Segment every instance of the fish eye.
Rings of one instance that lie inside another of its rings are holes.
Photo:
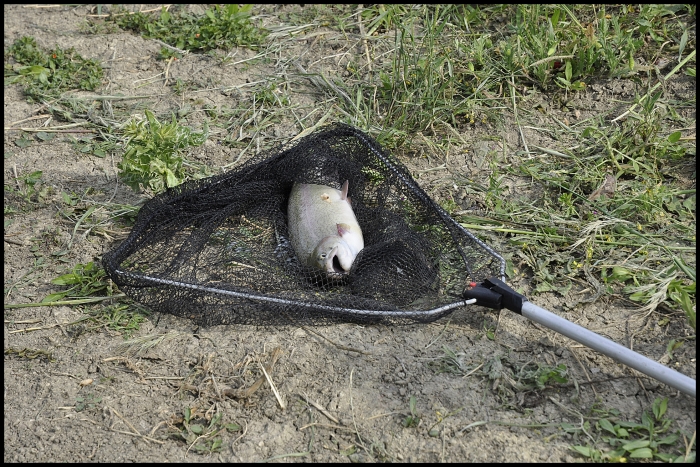
[[[320,258],[325,259],[327,255],[328,254],[322,253],[320,256]]]

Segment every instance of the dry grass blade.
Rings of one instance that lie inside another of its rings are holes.
[[[188,334],[178,331],[174,331],[164,334],[153,334],[141,336],[127,340],[119,344],[115,349],[115,353],[123,356],[132,357],[138,357],[144,355],[156,347],[176,338],[187,336]]]
[[[277,360],[282,356],[282,349],[278,347],[273,351],[268,364],[263,367],[266,373],[255,381],[255,383],[246,389],[226,389],[221,392],[225,396],[236,398],[248,398],[257,391],[268,378],[268,376],[272,371]]]
[[[316,408],[317,409],[330,420],[337,424],[340,423],[339,420],[332,415],[321,405],[317,403],[312,400],[307,396],[303,394],[299,394],[300,397],[309,404]]]
[[[259,364],[260,368],[263,373],[273,392],[279,404],[283,411],[286,407],[285,403],[282,399],[270,376],[263,365]]]

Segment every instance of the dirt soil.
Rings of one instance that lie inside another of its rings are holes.
[[[345,324],[314,328],[290,326],[272,329],[237,326],[196,327],[192,322],[167,315],[151,315],[131,337],[167,333],[168,339],[140,356],[123,352],[124,333],[67,325],[85,316],[81,307],[54,306],[6,310],[4,330],[4,460],[13,462],[258,461],[273,458],[281,461],[556,462],[581,460],[568,446],[587,442],[561,429],[565,422],[579,427],[593,406],[618,410],[625,419],[638,420],[656,397],[667,397],[672,428],[691,436],[696,427],[696,400],[515,314],[469,306],[434,324],[397,327]],[[289,72],[289,92],[297,114],[261,123],[255,134],[237,136],[251,143],[245,151],[216,144],[228,135],[222,127],[213,127],[207,142],[187,156],[217,169],[295,136],[327,113],[333,103],[291,65],[298,60],[307,71],[341,76],[350,57],[364,53],[359,39],[317,26],[294,36],[278,36],[266,60],[251,61],[256,52],[240,47],[226,63],[203,54],[191,54],[171,63],[156,58],[161,45],[126,32],[87,35],[80,31],[90,7],[29,8],[19,5],[4,5],[4,47],[23,35],[33,36],[41,47],[74,47],[81,56],[98,59],[107,69],[102,94],[151,97],[113,104],[141,115],[143,106],[159,114],[187,109],[187,125],[201,129],[205,105],[230,108],[251,98],[252,82]],[[49,282],[76,264],[97,260],[122,239],[74,229],[76,221],[61,216],[61,192],[76,193],[96,202],[140,203],[146,198],[116,180],[118,156],[101,158],[81,153],[71,140],[83,134],[61,134],[49,143],[35,138],[27,148],[14,143],[21,134],[7,127],[40,127],[49,117],[17,122],[44,114],[41,103],[28,103],[19,85],[4,86],[4,185],[19,186],[17,178],[40,169],[50,190],[43,201],[5,218],[5,304],[37,302],[59,289]],[[582,300],[592,293],[581,285],[564,297],[547,293],[528,296],[534,303],[695,378],[695,346],[683,345],[669,359],[665,349],[671,339],[683,337],[690,331],[680,318],[665,326],[657,326],[658,316],[644,317],[626,302],[607,295],[589,304]],[[514,125],[497,128],[481,125],[462,135],[463,147],[448,156],[444,170],[420,171],[441,165],[444,155],[426,152],[427,157],[399,155],[432,197],[441,198],[455,192],[459,178],[488,179],[488,158],[520,150],[520,137]],[[534,128],[566,119],[582,118],[631,100],[636,90],[630,81],[595,82],[572,102],[566,114],[540,95],[541,121],[523,122]],[[567,367],[569,383],[538,391],[515,391],[503,378],[491,380],[480,365],[498,362],[513,371],[527,364]],[[186,441],[180,436],[185,412],[205,430]],[[546,133],[524,128],[531,145],[556,148],[561,143],[547,139]],[[445,347],[453,351],[465,370],[460,374],[438,371],[445,368]],[[695,94],[695,81],[680,79],[666,85],[680,95]],[[279,401],[261,371],[279,347],[279,358],[269,374],[279,395]],[[249,387],[261,376],[264,384],[248,398],[226,396]],[[280,26],[279,10],[266,6],[264,25]],[[503,254],[509,246],[498,235],[481,237]],[[527,274],[512,282],[527,294],[531,291]],[[177,95],[173,84],[179,79],[193,86]],[[207,426],[230,427],[207,437]],[[414,426],[404,426],[408,416],[415,416]],[[312,114],[302,127],[296,118]],[[167,68],[168,82],[157,76]],[[412,395],[415,399],[415,414],[409,409]]]

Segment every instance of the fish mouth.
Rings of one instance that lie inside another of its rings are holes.
[[[338,255],[334,255],[331,262],[331,268],[334,273],[341,274],[345,274],[347,271],[344,270],[340,264],[340,262],[337,256]]]

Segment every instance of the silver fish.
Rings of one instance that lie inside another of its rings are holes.
[[[347,196],[349,183],[345,181],[341,191],[328,186],[312,184],[294,184],[290,196],[288,206],[288,224],[290,241],[299,260],[310,267],[321,269],[332,277],[347,274],[357,255],[364,247],[363,235]]]

